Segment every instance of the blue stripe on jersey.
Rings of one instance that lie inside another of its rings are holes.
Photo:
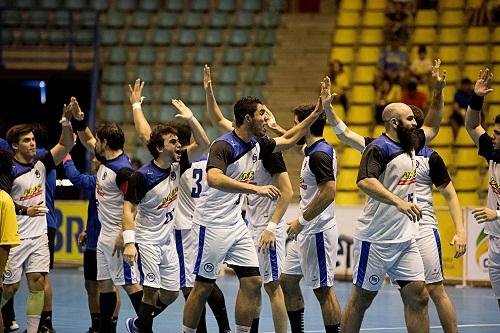
[[[119,170],[123,168],[129,168],[127,169],[133,170],[129,157],[124,153],[122,153],[122,154],[115,158],[111,160],[107,160],[102,164],[105,166],[110,169],[116,173],[118,173]]]
[[[247,152],[254,148],[257,142],[253,137],[250,142],[247,143],[240,138],[232,131],[221,136],[214,140],[214,143],[219,141],[223,141],[227,143],[231,146],[232,150],[232,154],[230,163],[231,163]]]
[[[443,267],[442,260],[442,253],[440,237],[439,233],[437,229],[433,229],[435,239],[439,257],[440,267],[441,272],[443,279],[444,277]]]
[[[434,151],[433,149],[427,146],[425,146],[417,153],[415,154],[418,156],[422,156],[427,158],[431,158],[430,157]]]
[[[204,244],[205,236],[205,226],[201,226],[200,224],[199,229],[199,235],[198,250],[197,257],[193,274],[197,275],[199,271],[199,269],[201,262]]]
[[[395,142],[389,138],[384,134],[382,134],[368,145],[375,145],[379,147],[383,153],[384,158],[386,158],[386,159],[395,154],[403,152],[402,148]]]
[[[356,286],[362,288],[366,272],[367,265],[369,254],[370,247],[371,243],[366,241],[362,241],[361,253],[360,255],[357,274],[356,281]]]
[[[175,235],[176,247],[179,260],[180,274],[180,287],[182,288],[186,287],[185,265],[184,260],[183,246],[182,239],[182,234],[181,230],[175,230]]]
[[[311,156],[313,153],[318,152],[322,152],[326,154],[331,158],[333,159],[334,154],[334,150],[332,145],[327,142],[323,139],[317,141],[312,145],[311,146],[306,148],[304,152],[306,157],[307,156]]]
[[[125,281],[125,285],[132,285],[132,270],[130,265],[124,261],[123,260],[124,277]]]
[[[327,270],[326,257],[324,243],[324,237],[323,232],[320,232],[315,234],[316,244],[317,255],[319,268],[320,280],[320,286],[327,286]]]
[[[144,274],[142,266],[142,260],[139,248],[139,246],[136,242],[135,246],[138,254],[137,259],[137,265],[139,273],[140,281],[139,280],[140,285],[143,285],[144,279]]]
[[[143,166],[138,170],[144,177],[146,179],[148,192],[158,184],[170,176],[171,176],[171,168],[166,169],[162,169],[156,165],[151,161]],[[175,178],[175,172],[173,176]]]
[[[279,279],[279,275],[277,257],[276,248],[274,247],[270,247],[269,250],[269,255],[271,266],[272,271],[273,281],[277,281]]]

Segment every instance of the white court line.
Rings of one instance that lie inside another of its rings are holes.
[[[458,325],[457,324],[458,328],[477,327],[500,327],[500,324],[493,323],[489,324],[483,324],[479,323],[477,324],[464,324]],[[406,330],[406,326],[402,327],[389,327],[367,328],[361,328],[361,331],[373,331],[386,330],[384,331],[391,330]],[[317,333],[324,332],[324,330],[308,330],[303,332],[307,333]],[[430,329],[440,329],[443,327],[439,326],[431,326]],[[265,333],[274,333],[272,332],[262,332]]]

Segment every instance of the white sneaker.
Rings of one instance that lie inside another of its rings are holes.
[[[12,323],[10,327],[9,326],[9,331],[11,332],[19,330],[20,327],[19,326],[16,321],[12,321]]]

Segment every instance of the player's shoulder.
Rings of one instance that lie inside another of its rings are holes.
[[[230,150],[232,158],[234,159],[251,150],[257,145],[257,141],[254,137],[248,142],[246,142],[236,135],[237,134],[233,131],[221,136],[214,140],[211,147],[223,147]]]
[[[321,140],[317,141],[312,145],[310,147],[306,147],[305,152],[304,150],[305,155],[310,157],[316,154],[318,154],[322,153],[328,155],[332,160],[335,156],[335,150],[333,146],[325,140],[321,139]]]
[[[420,156],[426,158],[430,158],[433,153],[435,153],[435,151],[431,148],[427,146],[424,146],[421,150],[417,152],[416,156]]]
[[[400,145],[391,139],[386,135],[382,134],[369,143],[366,147],[365,150],[370,149],[378,149],[382,154],[385,158],[387,158],[393,155],[398,154],[402,152]]]
[[[133,170],[133,168],[130,160],[127,154],[123,153],[122,154],[115,158],[110,160],[105,161],[103,164],[108,168],[117,173],[122,169],[126,169]]]

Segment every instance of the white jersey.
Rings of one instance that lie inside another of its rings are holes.
[[[437,152],[426,146],[416,154],[416,168],[417,174],[416,191],[417,201],[419,206],[422,210],[422,218],[419,222],[419,231],[426,228],[437,228],[438,223],[433,204],[432,196],[433,192],[433,185],[439,187],[444,185],[446,186],[451,180],[444,162]]]
[[[121,155],[111,160],[107,160],[100,165],[96,177],[96,198],[99,221],[101,222],[101,229],[99,237],[100,240],[105,237],[114,239],[122,230],[122,221],[124,194],[127,190],[128,182],[129,178],[133,171],[132,166],[128,157],[124,152]]]
[[[208,157],[207,167],[207,171],[211,168],[217,168],[223,171],[225,175],[240,182],[255,183],[255,174],[259,159],[269,154],[274,150],[275,144],[274,140],[265,138],[253,139],[248,143],[239,138],[234,131],[217,138],[211,145]],[[200,204],[194,215],[193,221],[199,225],[223,228],[228,226],[232,226],[241,221],[242,197],[242,193],[228,193],[209,186],[206,191],[202,192],[200,199]]]
[[[488,199],[487,206],[491,209],[496,210],[500,210],[500,150],[494,150],[492,139],[485,132],[479,139],[479,155],[483,156],[488,161],[489,167],[487,176],[489,177],[488,184]],[[500,237],[500,219],[497,218],[495,221],[491,221],[484,223],[484,232],[489,235]]]
[[[55,168],[54,161],[50,151],[32,162],[28,164],[21,163],[14,159],[12,172],[13,180],[12,188],[10,194],[14,202],[20,205],[28,207],[34,205],[45,204],[46,190],[45,183],[47,172]],[[32,217],[25,215],[18,215],[17,218],[20,239],[33,238],[40,236],[47,233],[47,220],[45,215],[42,216]]]
[[[246,218],[248,222],[248,227],[252,230],[259,231],[266,228],[271,219],[276,207],[276,201],[266,197],[253,194],[247,194]],[[273,175],[287,171],[281,152],[277,153],[274,153],[268,156],[264,156],[264,159],[257,161],[256,166],[254,181],[259,186],[271,184]],[[282,230],[284,230],[285,224],[283,220],[278,225],[278,233]]]
[[[319,192],[319,184],[329,181],[335,181],[337,170],[337,161],[335,151],[332,146],[323,139],[316,142],[305,150],[305,156],[302,163],[300,178],[300,209],[302,216]],[[307,223],[302,231],[303,234],[313,234],[321,232],[336,226],[335,215],[335,201],[325,208],[323,212]]]
[[[207,163],[206,156],[198,161],[191,164],[190,168],[185,171],[180,177],[179,190],[179,198],[174,219],[174,228],[177,230],[187,230],[192,228],[193,216],[201,194],[207,189],[206,167]]]
[[[181,155],[181,163],[172,163],[171,168],[163,169],[157,166],[153,161],[148,163],[135,172],[130,178],[125,200],[129,201],[137,205],[135,236],[138,244],[144,243],[157,245],[166,244],[168,239],[172,236],[174,218],[178,202],[179,192],[179,182],[181,175],[189,166],[187,152],[184,150]]]
[[[416,203],[415,187],[416,179],[416,166],[415,155],[413,151],[409,154],[403,151],[400,145],[383,134],[365,147],[359,170],[358,181],[367,178],[374,178],[379,180],[385,188],[402,199]],[[376,243],[399,243],[407,241],[413,238],[418,226],[394,206],[379,201],[369,196],[363,211],[356,224],[354,237],[360,240]],[[425,140],[420,134],[419,142],[422,148]]]

